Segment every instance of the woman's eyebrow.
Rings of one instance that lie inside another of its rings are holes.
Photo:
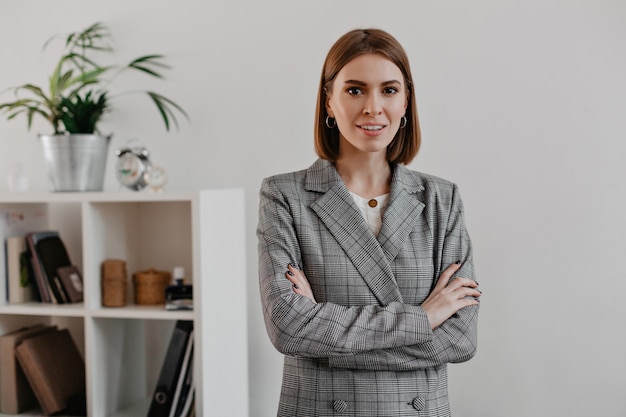
[[[356,80],[347,80],[343,82],[345,83],[343,84],[351,84],[361,86],[365,86],[368,84],[362,81]]]
[[[344,84],[350,84],[360,86],[367,86],[367,83],[357,80],[348,80],[344,81]],[[393,85],[397,84],[401,85],[401,82],[397,80],[391,80],[381,83],[381,85],[385,86],[395,84]]]

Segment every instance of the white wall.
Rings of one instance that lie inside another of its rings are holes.
[[[626,184],[626,3],[622,0],[521,0],[379,1],[363,0],[269,1],[61,0],[57,1],[5,0],[0,3],[0,89],[26,82],[44,83],[56,54],[41,54],[42,43],[52,34],[80,29],[99,19],[109,25],[116,37],[120,62],[151,51],[166,54],[174,68],[164,86],[152,86],[186,107],[192,119],[179,133],[165,134],[156,113],[135,96],[121,97],[104,130],[115,132],[114,149],[135,136],[150,148],[154,160],[170,171],[170,189],[237,186],[246,188],[248,247],[240,262],[248,262],[248,294],[232,294],[249,300],[250,416],[275,416],[282,360],[268,342],[261,316],[256,274],[256,224],[257,190],[263,176],[308,166],[315,158],[312,148],[312,124],[316,89],[323,59],[334,39],[353,27],[376,26],[390,31],[404,44],[412,61],[424,138],[422,151],[411,167],[457,181],[463,193],[483,296],[478,356],[469,363],[451,366],[451,395],[456,417],[589,416],[626,416],[626,403],[622,400],[626,370],[626,275],[624,271]],[[42,123],[27,133],[23,119],[8,123],[0,119],[0,192],[16,160],[24,161],[34,189],[47,188],[35,133],[46,133]],[[116,189],[111,156],[106,181],[106,189]],[[135,86],[118,82],[119,92]]]

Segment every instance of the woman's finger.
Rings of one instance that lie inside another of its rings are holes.
[[[469,278],[459,277],[457,277],[448,282],[448,288],[452,289],[453,290],[464,287],[474,288],[478,288],[478,283],[476,281]]]
[[[285,273],[285,277],[291,282],[294,289],[298,289],[302,286],[303,282],[301,277],[295,273],[289,270]]]
[[[315,298],[312,291],[311,287],[303,271],[302,272],[299,268],[292,264],[288,264],[285,276],[292,284],[292,289],[294,293],[304,296],[310,299],[314,302],[316,302]]]
[[[457,262],[448,266],[441,274],[434,289],[441,289],[447,286],[452,276],[459,270],[461,266],[461,262],[457,260]]]

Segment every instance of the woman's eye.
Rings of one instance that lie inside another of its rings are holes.
[[[394,94],[398,92],[398,89],[394,87],[387,87],[383,90],[384,94]]]
[[[351,87],[346,90],[350,95],[359,95],[363,94],[363,92],[360,88],[356,87]]]

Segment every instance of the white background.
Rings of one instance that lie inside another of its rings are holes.
[[[351,28],[373,26],[388,30],[405,46],[411,60],[423,132],[423,149],[410,167],[458,182],[464,199],[468,226],[474,243],[477,274],[483,292],[478,354],[470,363],[450,366],[451,400],[455,416],[476,417],[579,416],[626,416],[626,286],[624,233],[626,226],[626,3],[622,0],[571,0],[329,1],[255,0],[173,1],[157,0],[59,1],[5,0],[0,2],[0,90],[27,82],[44,84],[58,56],[57,44],[42,52],[42,44],[52,35],[81,29],[98,20],[107,24],[115,36],[117,51],[114,59],[121,63],[146,53],[164,53],[172,67],[166,83],[145,83],[132,77],[117,79],[113,89],[118,92],[150,87],[175,100],[188,111],[191,123],[183,123],[179,132],[166,134],[157,113],[141,95],[119,95],[101,130],[114,133],[106,180],[106,190],[116,190],[113,151],[135,137],[150,149],[153,161],[168,169],[171,189],[242,187],[246,190],[247,252],[240,255],[249,272],[247,294],[224,294],[248,299],[250,390],[250,417],[275,416],[282,360],[265,335],[258,294],[255,235],[258,187],[263,176],[304,168],[314,161],[312,138],[315,99],[323,58],[335,39]],[[42,121],[27,132],[25,118],[7,122],[0,119],[0,191],[8,191],[5,180],[19,160],[25,165],[34,191],[48,189],[36,133],[51,133]]]

